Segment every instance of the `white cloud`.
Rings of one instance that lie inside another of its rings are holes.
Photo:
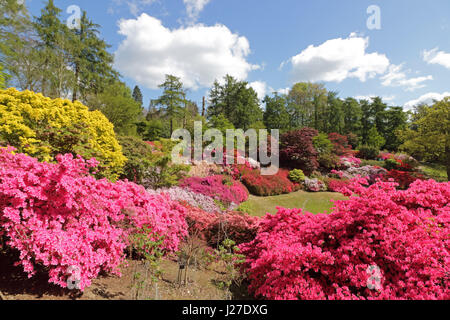
[[[439,101],[445,98],[450,96],[450,92],[445,92],[441,94],[439,93],[431,92],[426,94],[425,94],[416,99],[409,101],[408,102],[404,104],[404,108],[408,110],[409,110],[416,106],[423,104],[431,105],[434,101],[434,100]]]
[[[388,58],[383,54],[366,52],[369,42],[368,38],[359,37],[352,33],[347,39],[340,38],[329,40],[318,46],[311,45],[307,48],[297,55],[289,59],[288,63],[292,64],[293,81],[310,81],[315,82],[319,81],[340,82],[348,78],[357,78],[363,82],[368,78],[372,78],[379,74],[383,74],[387,69],[390,63]],[[285,62],[279,67],[281,68],[287,63]]]
[[[253,82],[249,83],[249,86],[253,88],[257,94],[259,99],[262,100],[264,99],[267,93],[273,91],[273,89],[269,87],[268,86],[266,82],[258,81]]]
[[[120,44],[115,54],[115,66],[122,74],[149,88],[154,89],[163,82],[166,74],[170,74],[180,77],[186,87],[194,89],[210,86],[214,80],[229,74],[241,80],[246,79],[249,72],[260,67],[249,63],[246,59],[250,52],[250,45],[246,38],[233,33],[225,25],[206,26],[199,24],[172,30],[163,26],[161,21],[144,13],[136,19],[120,20],[119,25],[119,34],[124,35],[125,39]]]
[[[211,0],[183,0],[184,4],[185,4],[186,8],[187,15],[191,23],[195,22],[198,18],[199,15],[204,8],[210,1]]]
[[[438,64],[450,69],[450,53],[447,53],[443,51],[439,51],[438,52],[439,48],[435,48],[431,50],[424,50],[423,55],[424,61],[428,63],[429,64]]]
[[[380,95],[370,94],[368,95],[363,95],[355,96],[354,99],[359,100],[366,100],[370,101],[372,97],[377,97]],[[392,96],[381,96],[382,100],[385,102],[392,102],[397,97],[394,95],[390,95]]]
[[[292,88],[289,87],[285,88],[281,88],[276,91],[279,94],[285,94],[285,95],[289,94],[289,93],[291,89]]]
[[[412,78],[408,78],[406,74],[407,71],[403,71],[403,64],[397,65],[392,64],[389,67],[388,73],[381,77],[383,87],[384,86],[397,87],[404,87],[408,91],[413,91],[417,89],[427,86],[423,83],[426,81],[433,80],[432,75]]]

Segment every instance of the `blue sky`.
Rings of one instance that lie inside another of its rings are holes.
[[[450,95],[450,14],[450,0],[423,1],[413,0],[368,1],[362,0],[317,0],[313,1],[299,0],[104,0],[55,0],[56,5],[62,9],[64,20],[71,15],[65,11],[71,5],[77,5],[102,27],[101,32],[105,40],[112,45],[111,50],[116,56],[116,65],[130,87],[138,84],[144,92],[145,104],[160,93],[156,86],[168,71],[181,77],[190,89],[189,97],[199,103],[213,80],[227,73],[248,81],[261,96],[276,91],[282,92],[297,81],[323,82],[329,90],[339,91],[341,97],[366,97],[372,95],[383,96],[388,104],[410,107],[415,103]],[[376,4],[380,9],[381,29],[370,30],[366,25],[370,15],[366,8]],[[37,16],[45,1],[40,0],[25,0],[32,14]]]

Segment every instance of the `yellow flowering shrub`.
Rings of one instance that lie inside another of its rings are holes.
[[[99,176],[115,180],[121,172],[127,159],[122,153],[122,149],[117,140],[112,125],[100,111],[89,111],[88,107],[77,101],[73,103],[66,99],[52,99],[45,97],[41,94],[28,91],[20,92],[13,88],[5,90],[0,90],[0,145],[10,145],[16,147],[18,151],[37,158],[41,161],[53,161],[55,156],[59,154],[71,153],[75,155],[79,154],[86,159],[94,157],[99,161]]]

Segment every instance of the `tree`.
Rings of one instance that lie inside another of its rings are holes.
[[[284,95],[278,95],[276,92],[274,97],[266,96],[263,101],[266,105],[265,111],[263,116],[263,120],[265,125],[268,129],[277,129],[283,131],[289,130],[290,122],[289,114],[287,110],[287,97]]]
[[[100,39],[99,25],[94,23],[87,16],[87,14],[84,10],[80,22],[80,28],[75,28],[70,30],[70,59],[69,64],[73,70],[72,99],[74,101],[78,99],[85,100],[89,94],[97,94],[103,91],[105,87],[118,80],[118,73],[112,69],[113,55],[106,51],[110,46],[104,40]]]
[[[185,105],[186,99],[186,95],[181,81],[178,77],[171,75],[166,75],[165,82],[158,87],[163,89],[163,93],[156,101],[157,104],[163,106],[165,115],[170,121],[170,133],[172,134],[174,130],[174,120],[181,118],[183,114],[183,109]]]
[[[36,49],[38,42],[38,37],[34,29],[27,10],[24,4],[20,4],[18,0],[0,0],[0,62],[3,64],[4,70],[7,75],[7,80],[8,84],[22,89],[27,89],[35,91],[41,78],[43,67],[42,57]]]
[[[319,127],[319,115],[323,113],[326,107],[327,101],[327,90],[325,89],[323,84],[305,83],[296,83],[289,92],[288,97],[288,110],[291,120],[290,128],[301,128],[306,126],[315,128]]]
[[[222,114],[217,115],[219,116],[213,116],[209,119],[208,124],[209,127],[220,131],[225,135],[226,135],[226,131],[230,129],[235,129],[234,125]]]
[[[372,126],[372,128],[368,131],[367,140],[367,145],[379,149],[384,145],[386,141],[379,133],[376,126]]]
[[[89,102],[90,108],[94,110],[100,110],[109,120],[114,125],[114,129],[117,134],[124,135],[135,135],[137,130],[136,125],[139,120],[139,116],[141,115],[141,108],[137,102],[133,99],[131,91],[124,83],[117,81],[109,86],[101,93],[91,98]]]
[[[209,95],[209,106],[207,114],[207,118],[210,119],[215,116],[222,114],[237,128],[245,130],[249,129],[251,125],[263,119],[263,113],[259,105],[259,100],[256,93],[253,88],[249,87],[248,83],[244,81],[239,81],[231,76],[228,75],[224,77],[224,83],[222,86],[216,79]]]
[[[342,107],[344,118],[344,127],[343,131],[347,134],[352,133],[359,135],[361,134],[362,124],[361,126],[362,112],[361,107],[357,100],[353,98],[348,98],[344,100]]]
[[[422,106],[416,109],[416,113],[413,117],[414,121],[408,129],[399,132],[399,137],[403,142],[400,148],[420,160],[443,163],[447,169],[447,175],[450,179],[450,96],[436,103],[430,107]]]
[[[384,112],[385,124],[385,131],[383,135],[386,140],[385,146],[384,147],[389,150],[396,151],[401,144],[401,142],[398,137],[397,132],[406,128],[407,118],[407,114],[404,112],[402,107],[391,107]]]
[[[139,86],[136,85],[133,90],[132,96],[135,101],[141,106],[143,105],[143,96],[141,91],[139,87]]]
[[[3,68],[0,64],[0,89],[4,89],[5,87],[5,74],[3,72]]]
[[[44,95],[56,98],[59,97],[67,96],[69,92],[70,84],[73,80],[73,72],[68,68],[71,48],[71,35],[70,31],[66,25],[60,21],[59,16],[62,10],[55,6],[53,0],[48,0],[46,6],[41,10],[41,14],[35,21],[34,26],[40,39],[37,49],[39,52],[44,62],[41,75],[41,91]]]

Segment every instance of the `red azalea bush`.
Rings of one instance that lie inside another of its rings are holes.
[[[330,179],[329,178],[326,182],[328,190],[334,192],[339,192],[349,185],[350,181],[348,180]]]
[[[185,179],[180,183],[180,187],[187,188],[196,193],[202,194],[209,196],[226,204],[239,204],[246,201],[248,198],[248,191],[243,184],[228,177],[220,175],[215,175],[204,178],[198,177],[190,177]]]
[[[209,213],[197,208],[187,206],[186,218],[189,228],[189,235],[197,235],[206,240],[209,245],[216,246],[226,239],[230,239],[239,244],[252,241],[256,236],[259,225],[261,219],[257,217],[253,217],[239,212]]]
[[[181,238],[187,234],[187,228],[184,216],[185,208],[163,196],[149,196],[143,187],[127,182],[112,183],[106,179],[98,180],[88,174],[90,169],[98,164],[94,160],[86,161],[79,157],[75,159],[71,154],[56,157],[57,164],[41,163],[31,157],[21,154],[13,154],[11,149],[1,148],[0,156],[0,236],[4,238],[6,245],[20,252],[20,259],[16,265],[21,265],[30,277],[34,275],[36,265],[42,265],[49,271],[49,282],[66,288],[69,269],[79,270],[79,286],[81,290],[90,285],[91,281],[102,271],[120,274],[118,267],[125,259],[124,250],[128,243],[129,235],[144,227],[151,228],[154,236],[163,237],[163,243],[160,249],[164,251],[176,251]]]
[[[280,161],[282,166],[284,167],[303,170],[308,175],[319,167],[318,158],[318,153],[314,147],[312,139],[318,135],[318,131],[310,128],[304,128],[302,129],[288,132],[281,136],[280,151]]]
[[[356,195],[345,201],[335,201],[334,213],[316,215],[297,209],[280,209],[275,216],[267,215],[261,223],[257,237],[250,243],[241,245],[242,252],[247,258],[243,267],[250,283],[249,289],[258,297],[269,299],[437,299],[450,300],[450,237],[450,183],[438,183],[432,180],[426,181],[415,181],[407,191],[396,190],[396,183],[379,182],[367,188],[355,182],[348,187],[346,193]],[[380,270],[380,282],[371,290],[370,285],[374,284],[373,270]]]
[[[333,153],[339,156],[342,156],[351,155],[352,147],[349,145],[347,136],[344,136],[337,133],[331,133],[328,135],[328,139],[333,143]]]
[[[383,180],[385,181],[389,181],[393,180],[394,182],[398,183],[400,189],[407,189],[411,184],[417,180],[421,180],[425,179],[423,175],[406,171],[400,170],[390,170],[387,174],[383,176]]]
[[[237,169],[238,171],[242,182],[247,188],[251,194],[259,196],[271,196],[285,194],[300,190],[301,189],[301,185],[297,183],[293,183],[289,178],[289,170],[283,169],[279,169],[276,175],[261,175],[261,171],[258,169],[253,169],[246,166],[241,166]]]

